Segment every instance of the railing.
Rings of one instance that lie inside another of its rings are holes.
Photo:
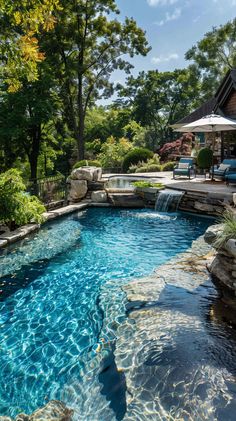
[[[66,176],[62,175],[53,176],[29,180],[27,184],[27,190],[30,194],[35,195],[45,204],[48,205],[53,202],[65,201],[67,197],[67,191]]]

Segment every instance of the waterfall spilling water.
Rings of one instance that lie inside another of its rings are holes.
[[[177,211],[182,197],[183,197],[184,193],[184,192],[176,190],[166,189],[161,191],[160,191],[157,197],[155,206],[155,210],[159,212]]]

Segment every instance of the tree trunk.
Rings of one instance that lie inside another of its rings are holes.
[[[81,73],[80,75],[79,73],[78,80],[78,125],[77,142],[77,146],[78,160],[83,160],[84,158],[85,151],[84,144],[84,117],[83,98],[82,77]]]
[[[40,125],[38,126],[33,126],[31,129],[31,137],[32,141],[31,146],[31,150],[29,155],[30,169],[31,174],[30,175],[31,180],[33,180],[33,193],[37,195],[37,174],[38,160],[40,148],[41,134],[41,127]]]

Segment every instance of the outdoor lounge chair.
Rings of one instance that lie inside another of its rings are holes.
[[[214,178],[225,181],[230,180],[232,178],[233,174],[236,174],[236,159],[224,159],[222,163],[218,166],[214,166]],[[212,170],[211,168],[210,174],[212,174]]]
[[[189,178],[190,180],[191,176],[195,177],[195,169],[194,158],[181,158],[179,162],[173,171],[173,178],[175,179],[176,176],[184,176]]]

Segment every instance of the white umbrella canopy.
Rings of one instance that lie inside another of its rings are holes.
[[[236,120],[234,120],[218,115],[212,113],[212,114],[203,117],[193,122],[183,126],[175,130],[177,132],[216,132],[227,131],[236,130]]]
[[[213,113],[203,117],[193,122],[183,126],[175,130],[177,132],[202,132],[202,133],[206,132],[213,133],[227,131],[236,130],[236,121]],[[214,158],[212,154],[212,182],[214,179]],[[214,155],[215,145],[215,140],[216,142],[215,135],[212,144],[212,150]]]

